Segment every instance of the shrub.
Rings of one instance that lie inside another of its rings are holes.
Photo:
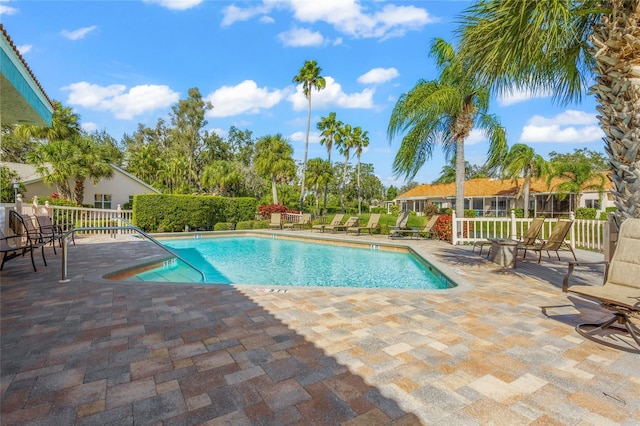
[[[439,208],[435,205],[431,203],[427,203],[424,208],[424,214],[429,217],[433,216],[434,214],[438,214],[439,210]]]
[[[604,211],[600,213],[600,220],[607,220],[607,217],[609,213],[616,213],[618,209],[616,208],[618,207],[607,207]]]
[[[254,221],[241,221],[237,223],[235,229],[237,230],[241,230],[254,229]]]
[[[387,213],[386,209],[383,207],[371,207],[369,211],[373,214],[383,214]]]
[[[234,228],[233,223],[227,222],[217,222],[214,227],[214,231],[224,231],[233,230]]]
[[[524,209],[520,208],[515,208],[517,209],[513,209],[516,218],[524,218]]]
[[[465,209],[463,213],[465,218],[466,217],[469,218],[476,217],[476,210],[474,209]]]
[[[269,220],[263,220],[261,221],[254,221],[253,224],[253,229],[267,229],[269,226]]]
[[[452,216],[449,214],[442,214],[436,222],[434,226],[434,230],[436,234],[440,240],[452,242]]]
[[[390,206],[390,212],[395,216],[397,216],[399,213],[399,206],[395,204],[394,204]]]
[[[262,205],[258,207],[258,213],[265,219],[269,219],[272,213],[285,213],[289,211],[286,206],[279,204],[270,204],[268,205]]]
[[[597,215],[597,210],[594,208],[581,207],[576,209],[575,215],[576,219],[596,219]]]

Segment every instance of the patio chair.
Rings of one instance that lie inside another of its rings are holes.
[[[389,238],[393,238],[401,235],[397,232],[405,228],[406,228],[409,216],[408,211],[403,211],[399,213],[399,214],[395,225],[389,228]]]
[[[282,218],[281,213],[272,213],[269,225],[268,224],[269,228],[275,228],[282,229]]]
[[[618,242],[609,264],[605,261],[595,262],[570,261],[568,271],[563,281],[562,292],[569,292],[601,303],[603,307],[613,312],[613,317],[601,323],[593,324],[579,324],[575,330],[584,337],[610,347],[640,354],[640,328],[635,324],[631,322],[632,318],[640,320],[640,218],[629,218],[624,221],[619,230]],[[604,285],[577,285],[569,286],[569,280],[576,266],[593,264],[605,264],[604,279]],[[630,341],[628,346],[622,346],[597,338],[598,333],[609,328],[622,328],[626,329],[637,346],[635,348]]]
[[[329,225],[325,224],[317,224],[312,226],[312,230],[319,230],[323,233],[325,229],[333,229],[333,227],[341,225],[344,215],[345,214],[336,214]]]
[[[294,222],[288,223],[283,224],[283,228],[289,228],[293,231],[297,226],[301,229],[304,229],[303,228],[311,225],[311,214],[309,213],[306,213],[302,214],[298,222]]]
[[[2,270],[6,261],[24,255],[28,251],[30,254],[32,265],[35,272],[37,271],[33,254],[33,250],[40,248],[45,266],[47,266],[44,250],[45,243],[37,236],[31,234],[25,220],[18,212],[10,209],[9,223],[9,227],[15,235],[7,236],[1,235],[0,240],[0,251],[3,255],[2,262],[0,266],[0,271]]]
[[[403,234],[410,234],[410,237],[418,239],[420,234],[425,234],[425,239],[427,235],[432,238],[437,236],[437,232],[434,228],[437,221],[440,216],[441,215],[437,214],[431,217],[426,224],[424,228],[420,229],[421,228],[416,228],[399,230],[395,233],[400,236]]]
[[[513,240],[519,242],[523,245],[534,245],[539,242],[543,244],[543,240],[538,237],[543,227],[544,222],[546,218],[534,218],[531,222],[524,237],[519,240]],[[483,240],[479,240],[474,242],[472,250],[472,254],[475,250],[476,246],[480,247],[479,254],[482,255],[482,251],[483,247],[487,245],[491,248],[492,241],[488,239]],[[486,256],[489,257],[490,253],[489,251]]]
[[[55,248],[55,242],[57,241],[60,247],[62,247],[62,239],[64,236],[64,232],[60,226],[54,226],[50,218],[46,215],[35,215],[35,217],[39,227],[39,231],[41,235],[51,242],[54,249],[54,253],[57,254]],[[74,245],[76,241],[73,239]]]
[[[343,224],[336,225],[334,226],[329,226],[325,228],[327,229],[331,229],[334,234],[338,231],[345,230],[352,227],[356,227],[358,224],[359,218],[357,217],[349,217],[349,219]]]
[[[575,261],[578,261],[571,246],[565,239],[573,224],[573,220],[559,220],[549,236],[548,240],[541,244],[524,244],[518,245],[518,250],[524,250],[523,258],[525,258],[528,250],[538,252],[539,256],[538,263],[540,263],[542,255],[542,251],[547,251],[548,257],[550,257],[549,251],[555,251],[559,261],[560,260],[559,251],[561,250],[570,251]]]
[[[346,228],[346,233],[353,232],[357,235],[359,235],[361,231],[367,230],[371,235],[373,230],[377,229],[379,226],[379,221],[382,214],[371,214],[368,222],[366,226],[354,226]]]

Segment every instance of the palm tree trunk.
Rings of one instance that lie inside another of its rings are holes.
[[[328,181],[326,181],[324,187],[324,209],[326,212],[327,204],[327,199],[328,185]],[[331,167],[331,163],[330,159],[331,157],[331,153],[329,150],[328,153],[328,159],[329,167]]]
[[[272,186],[272,190],[273,204],[278,204],[277,193],[276,180],[274,175],[272,175],[271,180]]]
[[[524,214],[524,218],[528,218],[529,216],[529,208],[530,186],[530,182],[531,176],[527,175],[525,175],[523,185],[523,194],[524,204],[523,208]]]
[[[77,179],[75,180],[74,191],[74,195],[75,201],[77,205],[81,205],[83,204],[84,194],[84,184],[83,180]]]
[[[304,197],[305,187],[306,169],[308,152],[309,136],[310,130],[311,108],[311,88],[309,88],[308,97],[308,114],[306,134],[305,144],[305,148],[303,160],[303,164],[301,184],[300,207],[300,211],[304,211]]]
[[[345,161],[344,165],[343,178],[342,186],[341,203],[342,213],[346,213],[345,204],[346,180],[347,172],[348,160],[348,156],[345,156]]]
[[[358,214],[361,215],[361,196],[360,175],[360,155],[358,155],[357,174],[357,186],[358,206]]]
[[[457,217],[464,217],[464,193],[465,171],[464,146],[464,139],[460,139],[456,141],[456,206],[455,208]]]

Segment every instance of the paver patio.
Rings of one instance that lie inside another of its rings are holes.
[[[602,346],[582,338],[574,329],[574,324],[609,314],[594,304],[560,292],[566,261],[519,261],[516,270],[503,270],[465,247],[455,247],[439,241],[399,241],[411,246],[463,285],[457,290],[429,291],[204,285],[130,283],[100,280],[101,273],[133,260],[157,256],[161,251],[148,242],[122,235],[116,241],[107,237],[77,237],[77,246],[69,246],[69,282],[60,283],[62,257],[47,249],[47,268],[37,253],[38,272],[33,272],[28,256],[7,262],[1,277],[1,402],[2,425],[191,424],[407,425],[544,424],[640,424],[640,356]],[[354,237],[377,244],[390,242],[385,236]],[[575,277],[579,280],[598,280],[596,270]],[[306,231],[292,231],[296,236],[318,236]],[[595,256],[590,252],[578,251],[579,259]]]

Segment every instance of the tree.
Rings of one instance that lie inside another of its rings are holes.
[[[23,183],[19,182],[20,176],[14,171],[3,165],[4,166],[0,166],[0,203],[15,203],[16,188],[14,188],[14,182],[18,182],[17,193],[22,194],[24,193],[26,189]]]
[[[399,190],[398,192],[399,194],[403,194],[420,185],[418,182],[414,181],[410,181],[402,186]]]
[[[328,156],[328,162],[331,163],[331,153],[335,137],[343,123],[336,119],[336,112],[331,112],[328,117],[322,117],[320,122],[317,123],[317,129],[321,131],[320,144],[326,145]],[[327,196],[328,182],[324,188],[324,210],[327,206]]]
[[[222,160],[216,160],[206,165],[203,171],[201,182],[204,187],[210,192],[223,196],[234,196],[238,193],[243,181],[243,176],[240,167],[241,163]]]
[[[464,207],[464,187],[465,175],[464,142],[474,127],[482,129],[490,141],[490,151],[504,150],[506,146],[506,131],[500,124],[497,117],[488,113],[490,93],[465,72],[466,66],[450,44],[437,37],[432,43],[430,53],[435,59],[440,72],[438,80],[425,81],[421,79],[412,90],[399,98],[392,112],[388,127],[389,140],[401,132],[407,132],[402,141],[393,163],[393,169],[396,174],[410,179],[414,177],[426,161],[431,158],[434,145],[441,144],[447,156],[455,152],[456,166],[456,208],[460,213]]]
[[[235,159],[245,165],[251,164],[255,152],[255,143],[251,131],[246,129],[242,131],[231,125],[227,140],[232,154]]]
[[[562,103],[579,100],[588,82],[595,81],[588,91],[595,96],[598,106],[600,125],[604,133],[605,150],[608,155],[614,196],[619,218],[640,217],[640,150],[638,146],[640,119],[638,112],[638,59],[640,55],[640,42],[637,24],[640,20],[640,9],[636,0],[536,0],[487,0],[474,3],[464,12],[458,32],[461,38],[461,52],[468,66],[468,72],[478,76],[481,81],[499,92],[503,92],[524,87],[534,91],[548,91],[554,94],[554,99]]]
[[[35,148],[35,141],[28,139],[26,140],[17,136],[15,133],[16,126],[10,125],[2,125],[0,139],[1,139],[0,150],[0,161],[5,162],[26,163],[28,154]]]
[[[305,180],[307,161],[311,114],[311,97],[312,89],[315,89],[319,91],[325,88],[326,84],[324,77],[320,76],[322,69],[317,66],[317,62],[314,60],[307,60],[299,71],[298,75],[293,78],[293,83],[301,83],[303,87],[303,92],[308,102],[308,112],[304,155],[303,159],[300,204],[300,208],[302,211],[304,206],[305,186]]]
[[[257,172],[271,179],[273,204],[278,204],[277,189],[276,185],[280,182],[287,182],[291,180],[295,173],[295,163],[292,157],[293,149],[286,139],[280,134],[268,135],[259,139],[255,147],[255,155],[254,164]]]
[[[589,150],[585,147],[580,149],[574,149],[574,153],[558,153],[553,151],[549,153],[549,162],[575,162],[579,163],[586,162],[590,163],[595,171],[604,172],[610,170],[604,155],[598,152]]]
[[[113,170],[110,164],[115,160],[120,151],[114,151],[110,141],[105,140],[98,144],[91,136],[82,134],[74,136],[68,140],[68,152],[71,156],[72,160],[72,166],[71,171],[74,182],[74,198],[77,204],[82,204],[84,199],[84,181],[90,178],[95,184],[104,178],[111,178],[113,175]]]
[[[316,202],[316,209],[319,209],[319,191],[320,185],[323,185],[325,189],[325,209],[326,207],[326,189],[332,177],[332,169],[329,161],[319,158],[309,159],[307,166],[307,181],[310,186],[314,186],[314,190]]]
[[[398,193],[398,189],[395,186],[391,185],[386,189],[386,194],[385,199],[388,200],[393,200],[397,197]]]
[[[523,179],[522,185],[519,189],[516,199],[524,198],[524,218],[528,218],[529,208],[530,188],[531,178],[543,178],[549,174],[549,166],[547,162],[530,147],[525,144],[518,143],[511,146],[507,154],[500,161],[502,165],[500,173],[502,178],[507,178],[513,180],[517,185],[519,177]]]
[[[345,197],[347,178],[348,165],[350,157],[350,150],[354,147],[353,130],[351,125],[347,124],[340,127],[339,131],[336,135],[335,143],[339,147],[339,151],[345,158],[343,172],[341,198],[341,208],[343,213],[346,211],[345,206]]]
[[[454,183],[456,180],[456,160],[454,155],[449,164],[444,165],[441,170],[439,177],[431,183],[435,184]],[[489,177],[492,177],[486,165],[481,166],[479,165],[471,165],[469,162],[465,161],[465,180]]]
[[[575,206],[576,208],[584,190],[596,190],[601,193],[604,191],[605,178],[603,174],[595,171],[590,163],[561,162],[557,161],[550,163],[547,178],[547,185],[551,185],[553,178],[559,178],[563,181],[550,188],[552,191],[558,193],[558,199],[562,199],[571,194],[575,194]]]
[[[199,175],[200,170],[196,168],[196,159],[203,146],[203,135],[202,130],[207,124],[205,117],[206,113],[213,108],[211,103],[203,100],[198,88],[191,88],[188,92],[189,97],[187,99],[179,100],[177,104],[172,106],[171,123],[174,127],[171,130],[170,135],[173,149],[175,153],[184,157],[186,164],[186,191],[198,186]]]
[[[71,137],[80,133],[79,115],[73,112],[70,107],[63,106],[61,102],[57,101],[53,101],[54,109],[52,116],[52,125],[47,127],[32,125],[18,125],[15,130],[15,134],[23,140],[35,139],[41,142],[46,141],[51,142],[55,140],[61,140]]]
[[[361,215],[361,195],[360,174],[361,164],[360,160],[363,149],[369,145],[368,131],[364,131],[359,127],[355,127],[353,134],[353,144],[354,148],[357,158],[357,186],[358,214]]]

